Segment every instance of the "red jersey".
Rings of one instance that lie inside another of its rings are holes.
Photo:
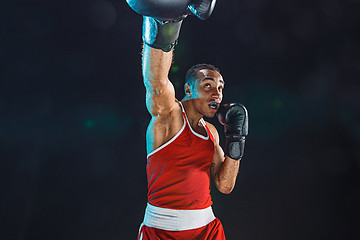
[[[203,209],[212,205],[210,193],[210,168],[214,153],[214,139],[204,120],[199,120],[206,130],[207,136],[200,135],[193,130],[190,125],[183,107],[181,103],[184,124],[179,132],[171,139],[166,143],[148,154],[147,163],[148,197],[148,202],[152,205],[159,207],[175,209]]]

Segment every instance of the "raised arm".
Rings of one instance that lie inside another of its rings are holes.
[[[152,116],[168,115],[173,109],[175,105],[175,94],[173,84],[168,80],[168,75],[172,60],[172,50],[177,42],[182,22],[185,17],[190,14],[194,15],[203,20],[210,16],[215,5],[216,0],[173,0],[169,1],[151,0],[126,0],[130,7],[136,12],[143,15],[143,33],[142,33],[144,45],[143,51],[142,68],[144,83],[147,93],[146,100],[148,110]]]
[[[143,74],[144,84],[146,88],[146,102],[148,110],[152,116],[168,115],[173,109],[175,104],[175,91],[171,82],[169,81],[168,76],[172,61],[172,50],[176,44],[178,39],[183,17],[169,21],[161,21],[150,17],[144,16],[143,19],[143,40],[144,44],[142,64],[143,62]]]
[[[180,17],[175,15],[171,19],[165,20],[156,19],[152,17],[144,16],[143,19],[143,31],[142,36],[144,44],[143,52],[142,65],[143,78],[146,89],[146,102],[148,110],[153,117],[166,116],[172,111],[175,105],[175,91],[171,82],[169,81],[168,76],[172,61],[172,51],[177,42],[182,22],[185,16],[181,15]],[[155,5],[158,10],[159,5]]]

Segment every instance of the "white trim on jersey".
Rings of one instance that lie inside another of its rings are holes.
[[[184,123],[182,127],[177,134],[168,141],[148,154],[147,157],[148,158],[152,155],[165,147],[175,140],[183,131],[185,128],[185,126],[186,124],[184,119]]]
[[[205,126],[206,124],[202,117],[200,120],[200,121],[205,129],[207,136],[206,137],[200,134],[195,132],[191,127],[191,125],[190,125],[184,108],[181,102],[179,102],[181,106],[182,110],[185,114],[184,124],[177,134],[168,141],[159,147],[150,152],[147,156],[148,159],[149,157],[157,152],[167,146],[172,142],[182,133],[185,128],[185,124],[187,123],[192,133],[196,136],[201,138],[205,140],[208,140],[209,138],[209,134]]]
[[[186,123],[187,122],[192,133],[196,136],[201,138],[205,140],[208,140],[209,138],[209,134],[206,129],[204,125],[205,123],[206,122],[201,122],[201,120],[203,120],[201,117],[200,121],[205,129],[205,130],[207,134],[207,136],[204,136],[194,131],[191,126],[188,120],[187,115],[184,108],[183,109],[183,105],[181,103],[182,102],[180,102],[182,109],[185,114],[186,119]]]

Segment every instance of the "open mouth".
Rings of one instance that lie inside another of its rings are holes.
[[[219,104],[214,102],[213,102],[209,104],[210,108],[215,109],[217,109]]]

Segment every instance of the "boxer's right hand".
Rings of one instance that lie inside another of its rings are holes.
[[[176,44],[178,39],[182,21],[187,15],[192,14],[203,20],[209,17],[211,14],[215,5],[216,0],[173,0],[169,1],[159,0],[127,0],[127,2],[134,11],[144,16],[143,23],[143,42],[153,48],[161,49],[166,52],[171,51]]]
[[[247,109],[243,105],[236,103],[231,103],[229,104],[225,104],[221,105],[216,114],[219,121],[224,126],[224,130],[226,138],[226,142],[224,151],[227,156],[235,160],[240,160],[244,153],[245,142],[245,138],[248,134],[248,116]]]

